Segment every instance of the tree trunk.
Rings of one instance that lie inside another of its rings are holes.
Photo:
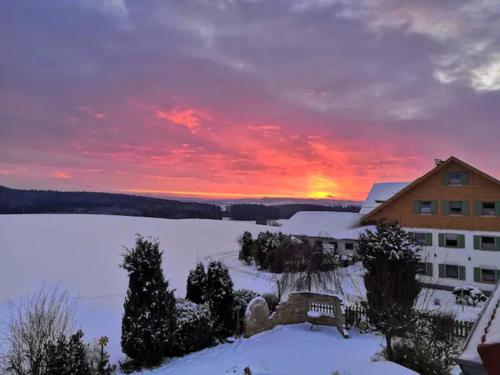
[[[391,335],[387,333],[385,334],[386,342],[386,347],[387,359],[390,361],[394,360],[393,359],[392,340],[392,335]]]

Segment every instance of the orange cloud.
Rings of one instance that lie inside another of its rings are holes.
[[[208,113],[200,110],[196,110],[192,108],[188,108],[186,109],[174,109],[167,111],[155,110],[154,114],[156,118],[163,120],[167,120],[176,125],[184,126],[184,127],[188,128],[190,132],[194,134],[198,131],[202,121],[209,120],[212,118]]]
[[[69,172],[65,171],[54,171],[53,173],[52,171],[51,177],[59,179],[67,180],[72,179],[72,177]]]

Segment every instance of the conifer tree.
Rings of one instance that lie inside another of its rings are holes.
[[[55,342],[49,342],[46,346],[46,364],[45,375],[62,375],[67,374],[68,370],[68,355],[66,337],[62,336]]]
[[[233,308],[234,304],[233,283],[230,277],[228,270],[224,264],[219,261],[211,261],[208,267],[207,274],[207,290],[206,295],[211,315],[214,320],[216,334],[222,339],[231,333],[235,328],[233,320]]]
[[[418,252],[419,248],[410,235],[401,229],[398,224],[378,224],[375,233],[369,230],[359,237],[359,253],[366,272],[364,278],[365,285],[367,292],[368,316],[370,320],[385,336],[387,356],[390,361],[393,357],[392,338],[397,334],[405,330],[414,320],[414,302],[420,291],[421,287],[416,277],[417,265],[420,259]]]
[[[173,341],[173,335],[175,328],[175,299],[172,291],[168,290],[168,283],[164,278],[162,270],[162,253],[159,248],[158,240],[150,241],[138,235],[136,241],[135,249],[127,249],[123,257],[122,267],[128,272],[129,280],[129,285],[124,305],[124,313],[122,321],[122,333],[121,342],[122,350],[132,361],[135,366],[143,366],[150,367],[160,364],[163,359],[172,353]]]
[[[207,277],[203,263],[199,262],[194,270],[191,270],[188,276],[187,281],[187,286],[186,299],[198,304],[204,302],[206,289]]]
[[[251,232],[245,231],[241,237],[240,236],[239,242],[240,246],[241,246],[239,254],[239,259],[244,261],[244,262],[248,264],[251,262],[254,243]]]
[[[76,375],[87,375],[91,373],[90,365],[89,365],[87,353],[87,349],[86,345],[82,342],[83,336],[83,332],[80,330],[74,334],[70,336],[67,346],[68,358],[68,370],[67,374]]]

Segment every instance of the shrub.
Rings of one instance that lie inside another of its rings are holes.
[[[234,328],[233,321],[233,308],[234,304],[233,283],[231,279],[227,268],[221,261],[211,261],[207,270],[207,279],[206,300],[208,304],[211,316],[214,323],[214,333],[221,339],[227,337]]]
[[[240,238],[239,241],[240,246],[241,246],[239,254],[239,259],[244,261],[245,263],[250,264],[252,259],[252,254],[254,242],[251,233],[247,231],[246,230]]]
[[[487,300],[487,298],[482,291],[475,287],[470,285],[459,287],[455,287],[452,293],[455,297],[456,303],[464,305],[475,306],[480,302],[483,302]]]
[[[175,354],[179,356],[192,352],[197,351],[210,346],[214,343],[209,309],[207,304],[198,304],[185,300],[180,299],[176,301],[177,320],[177,324],[174,336],[175,346]]]
[[[187,280],[187,286],[186,299],[191,301],[195,303],[203,303],[205,299],[205,294],[206,288],[207,278],[205,270],[203,263],[199,262],[194,270],[190,270]]]
[[[277,295],[273,293],[267,293],[262,295],[262,297],[266,300],[269,310],[271,313],[275,311],[277,306],[280,302],[280,301]]]

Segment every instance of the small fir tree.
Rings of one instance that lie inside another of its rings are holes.
[[[239,242],[240,246],[241,246],[239,254],[239,259],[243,261],[248,264],[250,264],[253,254],[252,255],[254,243],[251,232],[245,231],[241,237],[240,236]]]
[[[135,366],[142,366],[151,367],[160,364],[163,359],[172,353],[173,345],[173,336],[175,328],[175,300],[172,292],[168,288],[168,283],[164,278],[162,270],[162,253],[159,248],[158,240],[150,241],[138,235],[134,249],[127,249],[123,257],[122,267],[128,272],[129,280],[129,285],[124,305],[124,313],[122,321],[122,333],[121,342],[122,350],[132,361]]]
[[[63,375],[68,373],[68,355],[66,337],[62,336],[55,342],[49,342],[46,346],[46,366],[45,375]]]
[[[211,315],[214,320],[214,329],[219,338],[227,337],[235,328],[233,317],[234,296],[233,291],[233,283],[230,277],[228,270],[224,264],[219,261],[211,261],[208,267],[207,274],[207,289],[206,294],[210,312]]]
[[[83,336],[83,332],[80,330],[74,334],[70,336],[67,346],[68,348],[68,370],[67,374],[76,375],[87,375],[91,373],[91,369],[89,363],[87,353],[87,349],[86,345],[82,342]]]
[[[199,262],[194,270],[191,270],[187,278],[186,299],[191,301],[195,303],[203,303],[205,299],[205,294],[207,281],[207,277],[203,263]]]
[[[375,233],[369,230],[359,237],[359,253],[366,272],[364,278],[365,285],[367,292],[368,316],[371,322],[385,335],[388,360],[393,360],[392,339],[395,334],[403,331],[414,322],[414,302],[420,291],[421,287],[416,277],[417,265],[420,259],[418,254],[419,248],[410,235],[401,229],[398,224],[378,224]]]

